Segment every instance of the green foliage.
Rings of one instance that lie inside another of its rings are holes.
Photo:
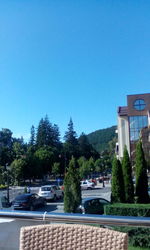
[[[37,166],[37,170],[40,176],[44,176],[42,175],[49,173],[47,172],[51,172],[52,164],[53,166],[54,157],[54,153],[52,152],[52,148],[47,146],[43,147],[42,147],[37,150],[34,155],[35,157],[36,164]]]
[[[78,158],[79,154],[79,144],[77,139],[77,135],[75,131],[74,130],[73,122],[71,118],[68,125],[68,131],[66,131],[64,138],[65,141],[64,146],[64,151],[65,149],[67,159],[70,160],[72,156],[75,156],[73,157]]]
[[[125,227],[115,226],[111,229],[122,232],[127,233],[129,238],[129,242],[130,246],[137,247],[141,247],[139,248],[135,248],[129,247],[129,249],[133,249],[137,250],[139,249],[144,250],[146,246],[146,249],[150,249],[150,230],[149,228],[139,227]]]
[[[25,159],[15,159],[11,164],[11,169],[15,179],[14,181],[17,181],[18,184],[20,184],[21,179],[25,179],[26,172],[26,168],[27,164]]]
[[[29,145],[31,146],[35,145],[35,129],[33,125],[32,124],[31,131],[30,140]]]
[[[53,166],[52,167],[52,173],[55,175],[60,174],[60,163],[58,162],[54,162]]]
[[[90,157],[89,161],[88,162],[89,168],[91,173],[95,172],[95,163],[93,157]]]
[[[98,157],[98,153],[97,152],[89,142],[87,137],[83,132],[78,139],[79,147],[80,155],[86,157],[84,158],[89,159],[91,156],[95,158],[96,157]]]
[[[69,212],[74,213],[79,205],[81,201],[81,193],[80,180],[77,167],[77,164],[74,157],[73,156],[69,163],[69,167],[68,171],[65,176],[64,183],[64,210],[65,212]]]
[[[90,144],[94,147],[97,152],[100,152],[104,150],[108,149],[108,143],[114,139],[115,137],[116,139],[115,129],[116,131],[116,126],[112,126],[112,127],[104,129],[101,129],[91,133],[87,135],[87,137],[89,141]],[[111,142],[110,144],[112,144]],[[112,148],[111,149],[112,151]]]
[[[44,119],[42,118],[39,123],[37,131],[36,139],[36,143],[39,148],[45,146],[49,146],[53,147],[60,143],[59,138],[59,130],[57,125],[56,124],[52,125],[49,121],[49,120],[47,115]]]
[[[132,168],[130,162],[128,151],[125,145],[123,156],[122,164],[123,174],[124,182],[125,198],[125,202],[128,203],[133,203],[134,199],[134,188],[132,178]]]
[[[96,160],[95,163],[95,172],[100,173],[101,172],[102,174],[105,170],[105,166],[103,160],[103,158],[100,158]]]
[[[84,157],[80,157],[78,160],[79,167],[79,171],[80,179],[86,179],[90,173],[90,166],[88,160],[87,161]]]
[[[115,157],[114,157],[112,169],[112,177],[111,194],[111,201],[114,202],[124,202],[125,200],[124,182],[123,178],[122,167],[120,161]]]
[[[121,203],[119,204],[115,203],[117,204],[107,205],[105,208],[105,214],[108,215],[112,215],[129,216],[137,216],[150,217],[150,204],[127,204]]]
[[[18,159],[22,157],[25,153],[23,145],[19,142],[14,142],[13,147],[13,153],[15,158]]]
[[[142,143],[140,140],[137,144],[136,149],[136,191],[137,203],[147,203],[149,202],[148,187],[147,168],[145,159],[144,155],[144,152],[142,147]]]

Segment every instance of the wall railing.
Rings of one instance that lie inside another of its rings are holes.
[[[49,223],[58,222],[65,223],[86,224],[95,224],[111,226],[125,226],[144,227],[150,227],[150,217],[139,217],[119,216],[115,216],[95,215],[86,215],[88,214],[83,215],[79,214],[59,213],[38,212],[19,211],[1,210],[0,211],[0,218],[1,218],[21,219],[26,220],[43,221],[44,223],[49,222]]]

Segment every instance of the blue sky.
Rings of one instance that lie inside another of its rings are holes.
[[[70,117],[72,117],[74,124],[74,128],[79,136],[83,132],[88,133],[117,124],[117,107],[126,105],[126,95],[130,94],[145,93],[150,93],[150,1],[140,0],[127,1],[123,0],[42,0],[0,0],[0,128],[8,128],[13,132],[14,136],[22,136],[26,139],[29,137],[31,125],[37,127],[39,120],[47,114],[51,123],[55,123],[59,126],[62,138],[64,136]]]

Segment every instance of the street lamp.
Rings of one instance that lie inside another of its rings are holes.
[[[7,174],[7,199],[9,205],[9,170],[10,166],[9,168],[8,163],[6,163],[5,167]]]

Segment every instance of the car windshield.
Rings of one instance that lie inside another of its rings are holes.
[[[51,191],[51,187],[41,187],[41,191]]]

